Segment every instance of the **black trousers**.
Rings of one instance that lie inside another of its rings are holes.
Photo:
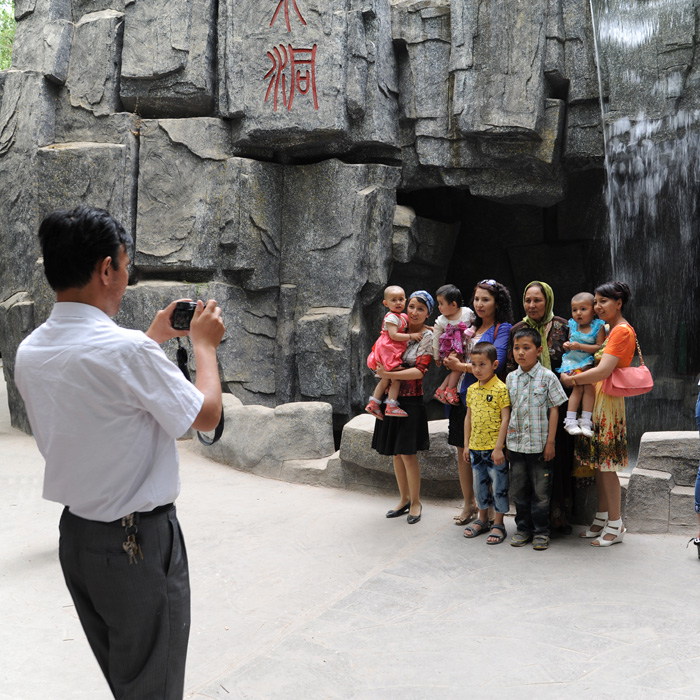
[[[190,625],[190,589],[187,556],[174,505],[169,510],[151,515],[137,516],[137,540],[142,547],[143,559],[132,565],[122,546],[126,538],[124,529],[119,522],[105,523],[83,519],[64,509],[60,522],[59,556],[66,583],[88,640],[116,700],[182,700],[184,692],[184,673]]]

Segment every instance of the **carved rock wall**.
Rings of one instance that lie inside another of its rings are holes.
[[[9,383],[13,421],[26,429],[21,403],[12,389],[12,362],[18,341],[49,314],[52,297],[42,276],[36,236],[39,220],[52,209],[84,203],[107,208],[131,231],[135,241],[134,272],[118,322],[145,329],[153,312],[178,296],[216,298],[225,308],[228,330],[221,352],[221,382],[241,400],[271,407],[291,401],[320,400],[331,403],[338,425],[360,410],[372,384],[364,360],[382,319],[381,290],[390,281],[433,290],[444,282],[456,245],[471,245],[459,215],[426,217],[397,204],[397,193],[448,187],[508,205],[550,207],[564,199],[569,181],[579,169],[602,164],[592,40],[586,0],[535,0],[527,4],[490,0],[273,0],[261,3],[234,0],[90,0],[16,0],[17,33],[12,69],[0,74],[0,351]]]

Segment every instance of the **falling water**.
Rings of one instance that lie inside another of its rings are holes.
[[[696,32],[694,0],[590,0],[600,86],[607,178],[606,196],[609,215],[610,260],[613,277],[629,283],[634,297],[627,316],[637,330],[646,362],[651,366],[657,385],[651,394],[627,402],[633,450],[643,431],[691,429],[700,359],[698,340],[698,196],[700,192],[700,89],[700,64],[695,65]]]

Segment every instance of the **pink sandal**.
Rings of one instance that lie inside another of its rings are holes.
[[[459,395],[455,388],[449,388],[444,391],[445,402],[450,404],[455,405],[459,403]]]
[[[408,417],[407,413],[397,405],[387,404],[384,415],[394,417]]]
[[[383,412],[382,412],[379,404],[371,400],[366,406],[364,410],[368,413],[374,416],[379,420],[383,420],[384,416]]]

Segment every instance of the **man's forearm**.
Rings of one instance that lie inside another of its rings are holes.
[[[194,351],[196,370],[196,377],[195,386],[204,396],[202,407],[193,425],[194,429],[207,431],[215,428],[219,421],[222,407],[221,385],[219,377],[216,348],[195,346]]]

